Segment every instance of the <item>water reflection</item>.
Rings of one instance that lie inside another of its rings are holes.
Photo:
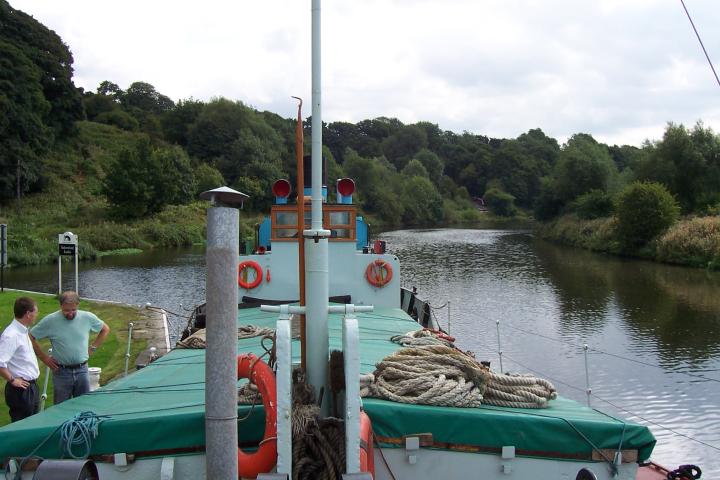
[[[461,348],[473,350],[499,368],[498,349],[503,351],[504,370],[532,372],[553,380],[563,395],[586,402],[583,343],[590,345],[589,376],[594,394],[593,405],[610,413],[649,425],[659,440],[654,459],[670,466],[693,462],[701,464],[708,478],[720,477],[720,463],[715,446],[720,448],[720,359],[720,300],[717,296],[720,274],[606,256],[554,245],[535,239],[528,231],[488,230],[391,231],[383,235],[390,251],[400,257],[403,267],[401,276],[404,286],[414,286],[437,306],[450,301],[451,315],[446,308],[434,311],[443,326],[448,323]],[[711,445],[701,445],[663,429],[658,424]]]
[[[683,361],[696,368],[702,368],[705,361],[713,361],[720,353],[720,289],[720,275],[705,271],[604,256],[574,249],[561,248],[539,240],[533,244],[534,252],[544,265],[550,281],[558,287],[556,291],[563,314],[559,325],[565,330],[570,331],[599,329],[610,308],[615,308],[626,325],[628,334],[636,347],[644,351],[651,349],[657,352],[661,364],[671,369]]]

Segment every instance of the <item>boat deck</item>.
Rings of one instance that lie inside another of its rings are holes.
[[[26,456],[46,438],[45,444],[34,453],[47,458],[60,458],[58,426],[80,412],[91,411],[99,415],[107,415],[92,446],[92,454],[96,455],[120,452],[153,455],[204,450],[204,389],[205,351],[176,349],[136,373],[113,382],[96,391],[53,407],[39,414],[0,429],[0,438],[12,436],[12,442],[0,441],[0,461],[12,456]],[[502,408],[497,407],[465,408],[407,405],[366,397],[362,403],[372,421],[374,432],[383,447],[400,447],[404,435],[427,433],[433,435],[429,447],[482,452],[498,452],[502,446],[514,445],[518,455],[590,459],[594,449],[617,449],[622,442],[622,450],[638,450],[639,460],[648,459],[656,440],[646,427],[616,419],[564,398],[551,401],[549,408],[540,410]],[[372,373],[377,362],[400,347],[389,338],[421,327],[400,309],[378,308],[375,312],[358,314],[361,342],[361,373]],[[256,406],[248,416],[249,406],[240,405],[238,409],[239,418],[248,418],[239,423],[239,441],[244,444],[257,443],[263,436],[262,405]],[[253,308],[238,310],[238,325],[274,327],[277,315]],[[341,315],[329,315],[330,349],[341,349]],[[257,338],[238,340],[238,351],[262,355],[264,351]],[[299,362],[299,344],[294,340],[293,360]]]

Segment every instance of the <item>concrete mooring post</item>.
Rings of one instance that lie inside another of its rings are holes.
[[[238,294],[237,279],[237,265],[239,254],[239,210],[230,205],[240,205],[248,195],[223,187],[201,194],[200,198],[210,200],[214,204],[207,212],[207,248],[206,252],[207,270],[206,284],[207,300],[206,342],[206,387],[205,391],[206,413],[206,479],[238,479],[237,432],[237,317]]]

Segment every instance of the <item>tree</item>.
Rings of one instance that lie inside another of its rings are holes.
[[[195,100],[191,98],[186,100],[181,100],[170,110],[163,113],[161,117],[161,123],[165,140],[186,147],[188,144],[190,131],[194,123],[199,117],[205,106],[204,102]]]
[[[546,163],[548,168],[552,168],[557,162],[560,152],[560,148],[556,139],[547,136],[540,128],[532,129],[527,132],[520,135],[517,140],[521,148],[524,150],[525,154]]]
[[[414,225],[432,225],[442,220],[443,212],[443,203],[442,198],[435,187],[428,178],[421,176],[414,176],[405,182],[403,194],[404,208],[402,219],[405,224]]]
[[[443,175],[444,165],[443,161],[435,153],[428,149],[423,149],[416,154],[415,158],[421,162],[427,172],[429,178],[435,183],[439,183]]]
[[[40,155],[45,152],[49,144],[50,132],[44,121],[51,109],[51,105],[44,97],[41,82],[41,73],[35,64],[28,59],[19,49],[0,39],[0,196],[7,198],[16,197],[19,211],[21,195],[25,192],[39,179],[42,164]]]
[[[125,93],[118,85],[112,82],[105,80],[100,83],[97,89],[97,94],[108,97],[111,97],[115,103],[121,103],[123,96],[124,98]]]
[[[594,189],[607,191],[617,173],[615,166],[606,147],[595,141],[589,134],[575,134],[568,141],[561,151],[559,160],[553,171],[555,182],[556,193],[559,199],[565,203],[572,201],[580,195]]]
[[[111,96],[99,94],[94,94],[90,92],[85,94],[83,97],[83,104],[88,120],[95,121],[98,116],[102,114],[117,111],[121,111],[119,105]]]
[[[0,0],[0,39],[14,46],[38,69],[40,83],[44,98],[50,104],[50,110],[42,122],[51,129],[57,138],[64,138],[75,133],[74,121],[84,119],[80,90],[76,88],[72,81],[73,71],[73,57],[69,49],[57,34],[23,12],[12,8],[5,0]]]
[[[121,98],[123,104],[129,112],[134,108],[150,113],[159,114],[171,110],[174,106],[174,102],[168,97],[156,91],[154,86],[145,82],[133,82]]]
[[[515,204],[515,197],[496,186],[493,186],[486,191],[484,197],[483,197],[486,204],[491,212],[496,215],[506,217],[512,217],[517,211]]]
[[[196,186],[189,159],[183,150],[178,147],[164,148],[153,148],[148,138],[142,138],[131,149],[124,149],[110,167],[104,182],[104,191],[113,207],[113,212],[117,217],[139,218],[159,212],[165,205],[188,203],[193,197]]]
[[[670,123],[665,130],[662,141],[647,145],[645,149],[648,153],[646,157],[641,159],[634,168],[637,179],[662,183],[676,196],[683,211],[687,213],[701,210],[720,201],[720,138],[710,129],[705,128],[701,123],[696,124],[692,131],[688,131],[684,126]]]
[[[581,219],[593,219],[611,216],[613,212],[613,201],[610,195],[600,190],[592,190],[584,194],[580,195],[577,199],[572,202],[571,207]]]
[[[416,159],[411,159],[407,164],[402,170],[401,173],[405,176],[410,177],[419,176],[424,178],[428,178],[428,172],[420,161]]]
[[[410,159],[417,153],[428,145],[427,135],[423,129],[414,125],[409,125],[401,128],[382,142],[382,151],[389,161],[400,171]]]
[[[635,182],[627,186],[619,195],[615,209],[618,222],[618,233],[625,246],[632,249],[642,246],[655,237],[663,232],[677,220],[680,210],[676,200],[663,185],[656,183],[649,183]]]
[[[554,178],[547,176],[540,179],[540,188],[538,196],[535,201],[533,213],[536,219],[542,221],[547,221],[557,216],[562,210],[564,203],[558,196]]]
[[[138,121],[131,115],[120,109],[116,109],[101,113],[94,118],[96,122],[115,126],[121,129],[129,131],[138,131],[140,127]]]
[[[197,195],[205,191],[211,190],[225,185],[225,181],[221,173],[217,169],[206,163],[200,163],[198,167],[195,170],[196,194]]]

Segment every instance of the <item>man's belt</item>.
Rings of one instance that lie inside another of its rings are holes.
[[[78,364],[68,365],[64,365],[58,364],[60,368],[69,369],[74,369],[79,368],[87,364],[87,360],[83,362]]]

